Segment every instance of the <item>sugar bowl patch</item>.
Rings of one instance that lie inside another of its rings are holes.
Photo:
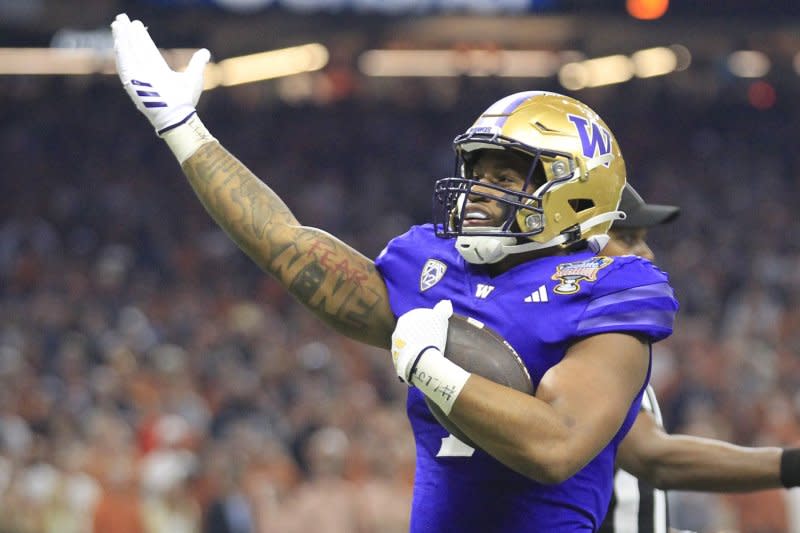
[[[577,293],[581,288],[580,284],[583,280],[591,282],[596,281],[598,272],[612,263],[614,259],[602,256],[597,256],[582,261],[565,263],[557,265],[556,270],[551,279],[558,281],[560,283],[553,288],[553,292],[564,295]]]

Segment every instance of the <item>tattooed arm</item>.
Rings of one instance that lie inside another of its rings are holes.
[[[217,142],[210,142],[203,145],[182,164],[182,168],[195,192],[209,213],[229,235],[262,269],[276,277],[296,298],[335,330],[351,338],[380,347],[388,347],[395,320],[390,308],[385,285],[373,262],[335,237],[319,229],[302,226],[284,203],[274,192]]]
[[[213,139],[196,114],[195,108],[203,87],[203,72],[211,54],[206,49],[196,50],[184,72],[173,71],[167,64],[140,20],[131,21],[123,12],[111,23],[117,71],[124,88],[136,106],[148,119],[176,156],[196,193],[212,217],[261,268],[273,275],[300,301],[336,330],[354,339],[387,348],[394,325],[394,318],[388,303],[386,287],[373,262],[332,236],[320,230],[301,226],[278,196]]]

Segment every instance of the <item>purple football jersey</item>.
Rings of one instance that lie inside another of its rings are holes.
[[[566,255],[544,257],[521,264],[495,277],[488,276],[484,267],[467,264],[456,250],[453,241],[435,237],[431,225],[412,227],[407,233],[392,240],[375,262],[386,283],[393,312],[398,316],[415,307],[432,307],[441,299],[451,299],[455,313],[477,319],[500,334],[515,348],[527,367],[535,386],[549,368],[557,364],[575,339],[604,332],[628,332],[657,341],[670,335],[677,306],[667,275],[647,261],[633,256],[603,257],[586,250]],[[514,533],[594,531],[602,521],[611,496],[616,448],[631,426],[639,410],[642,390],[632,404],[624,423],[610,443],[590,463],[563,484],[544,485],[516,473],[481,450],[470,448],[448,434],[430,413],[418,388],[409,388],[407,408],[416,443],[417,461],[411,519],[411,532]]]

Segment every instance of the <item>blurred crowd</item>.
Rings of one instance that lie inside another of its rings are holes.
[[[413,440],[404,413],[405,390],[397,380],[386,352],[354,343],[328,330],[250,262],[202,210],[171,156],[115,82],[98,80],[0,79],[0,151],[4,172],[0,185],[0,533],[338,533],[405,532],[414,462]],[[623,87],[576,95],[594,107],[616,133],[628,163],[629,178],[649,202],[680,204],[683,213],[675,224],[651,232],[658,263],[670,274],[682,307],[674,336],[655,349],[653,380],[669,429],[749,445],[800,444],[800,223],[795,204],[800,198],[800,157],[793,132],[800,110],[798,102],[780,100],[774,109],[759,112],[736,98],[695,99],[665,90],[639,92]],[[325,103],[281,104],[262,85],[210,92],[203,97],[200,114],[212,133],[283,197],[302,223],[327,229],[373,258],[391,237],[429,218],[433,180],[453,173],[451,142],[487,104],[511,91],[507,86],[463,81],[455,96],[436,99],[411,83],[396,95],[337,98]],[[753,495],[722,496],[673,493],[671,511],[675,525],[703,532],[785,533],[793,507],[786,491],[766,491]]]

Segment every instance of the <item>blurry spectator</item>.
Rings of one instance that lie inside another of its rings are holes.
[[[304,443],[302,456],[308,475],[308,481],[302,485],[287,498],[272,521],[266,525],[265,531],[279,533],[310,533],[318,530],[323,523],[327,533],[349,533],[363,530],[359,510],[359,492],[356,484],[344,477],[351,444],[347,435],[340,429],[333,427],[324,427],[313,432]]]
[[[203,533],[257,533],[255,518],[252,505],[243,492],[241,486],[241,472],[233,466],[219,473],[223,477],[217,481],[220,485],[218,494],[209,506],[204,520]]]
[[[134,458],[128,450],[122,449],[107,460],[102,494],[95,509],[92,533],[149,533],[145,525],[136,469]]]
[[[56,466],[61,470],[60,478],[45,518],[45,533],[89,533],[92,529],[92,521],[95,509],[101,494],[101,487],[95,479],[83,471],[86,465],[86,447],[79,443],[75,443],[55,453],[57,461]]]

